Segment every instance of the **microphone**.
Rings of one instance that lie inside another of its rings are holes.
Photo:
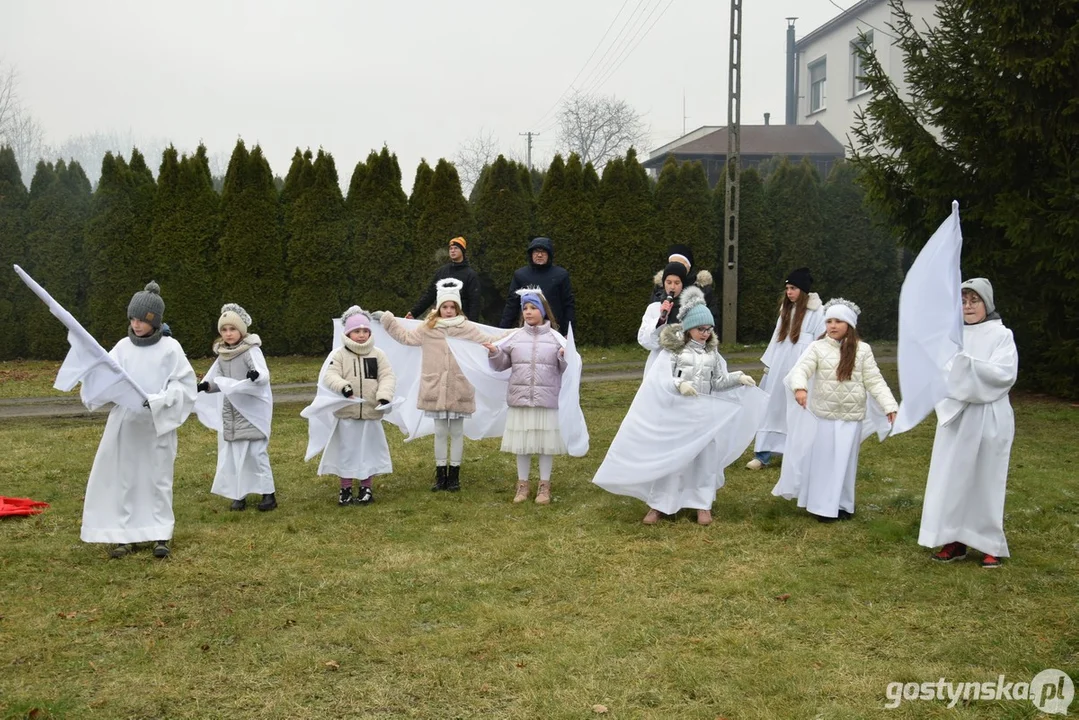
[[[669,314],[670,308],[662,308],[657,325],[657,327],[666,323]],[[668,293],[666,297],[664,302],[668,302],[673,303],[674,299],[674,294]]]

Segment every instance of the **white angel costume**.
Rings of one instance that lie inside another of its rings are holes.
[[[766,407],[767,395],[758,388],[742,385],[737,378],[742,373],[728,373],[721,355],[715,365],[704,353],[697,363],[679,363],[679,356],[661,348],[649,369],[593,481],[596,485],[615,494],[638,498],[660,513],[673,514],[684,508],[706,510],[711,508],[718,489],[724,485],[723,469],[739,457],[749,444]],[[683,395],[678,388],[684,381],[693,383],[697,393],[694,397]]]
[[[84,542],[123,544],[172,539],[175,521],[172,506],[173,471],[177,448],[177,430],[193,409],[196,392],[195,374],[179,343],[170,337],[161,337],[155,344],[139,347],[125,337],[108,353],[147,395],[149,408],[132,409],[116,405],[110,411],[86,488],[81,537]]]
[[[210,385],[210,392],[198,394],[194,408],[201,423],[218,433],[218,460],[211,493],[233,500],[243,499],[249,494],[267,495],[276,492],[268,452],[268,444],[272,422],[273,404],[269,370],[257,335],[249,334],[244,337],[242,343],[247,349],[232,357],[228,357],[227,345],[202,380]],[[246,375],[251,369],[260,373],[255,380],[246,379]],[[231,373],[222,373],[222,359],[230,366]]]
[[[996,557],[1009,557],[1009,552],[1003,529],[1004,505],[1010,453],[1014,437],[1014,418],[1008,394],[1017,379],[1018,354],[1012,333],[998,318],[963,327],[963,350],[955,356],[945,369],[947,397],[936,405],[938,421],[930,465],[918,542],[929,548],[959,542]]]
[[[768,408],[756,435],[754,451],[758,453],[784,453],[787,439],[787,418],[790,410],[797,406],[791,393],[787,391],[784,381],[787,375],[808,348],[824,332],[824,314],[821,301],[816,293],[808,293],[808,301],[803,317],[797,342],[793,342],[789,336],[782,341],[778,340],[781,318],[778,320],[770,342],[761,359],[766,369],[760,384],[761,389],[769,394]]]
[[[897,405],[877,366],[870,345],[859,341],[851,379],[839,381],[836,373],[840,360],[840,343],[830,337],[813,342],[783,381],[790,393],[800,389],[807,391],[807,409],[794,405],[788,412],[788,438],[780,477],[771,494],[797,501],[798,506],[821,518],[838,518],[841,511],[853,515],[856,474],[860,444],[875,431],[882,442],[891,429],[885,415],[896,411]],[[840,299],[825,306],[825,316],[840,319],[855,327],[859,311],[856,305]]]

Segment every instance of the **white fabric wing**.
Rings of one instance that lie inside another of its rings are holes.
[[[937,404],[947,396],[946,365],[963,347],[960,256],[962,241],[958,203],[953,201],[951,214],[940,226],[920,252],[904,281],[900,295],[898,361],[900,393],[902,398],[892,432],[896,434],[909,430],[922,421]]]
[[[219,363],[217,359],[204,377],[203,381],[214,380],[220,392],[216,393],[199,393],[195,403],[195,411],[201,423],[208,428],[220,432],[223,428],[222,420],[223,398],[227,398],[232,403],[233,407],[268,439],[271,432],[273,408],[272,390],[268,381],[269,372],[264,356],[259,348],[251,348],[249,351],[255,370],[260,373],[259,382],[218,377]]]
[[[54,387],[65,392],[72,390],[76,384],[82,383],[80,395],[83,405],[92,410],[109,403],[133,410],[140,410],[148,397],[144,389],[140,387],[106,350],[79,324],[77,320],[19,266],[15,265],[14,270],[28,287],[47,305],[51,313],[61,321],[68,330],[69,351],[58,373]]]
[[[347,398],[329,389],[324,382],[325,373],[330,365],[333,352],[325,360],[320,371],[315,400],[299,413],[309,421],[309,439],[304,460],[309,461],[323,451],[329,442],[339,419],[333,414],[341,408],[363,403],[362,399],[355,396]],[[335,327],[341,327],[338,322]]]
[[[559,422],[560,432],[569,455],[580,458],[588,453],[590,440],[585,419],[580,403],[580,385],[583,369],[583,361],[575,346],[575,340],[571,325],[564,340],[558,332],[554,333],[565,350],[566,369],[562,376],[562,382],[559,395]]]
[[[713,395],[681,396],[671,379],[671,354],[663,349],[649,369],[593,481],[597,485],[617,494],[631,496],[648,502],[652,483],[688,464],[710,443],[719,440],[723,468],[738,457],[750,443],[766,406],[767,396],[757,388],[743,387]]]

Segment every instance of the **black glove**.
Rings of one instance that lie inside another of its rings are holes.
[[[379,399],[377,403],[380,406],[387,405],[391,401],[389,401],[385,399]]]
[[[353,390],[351,385],[347,385],[342,389],[342,393],[345,398],[349,398],[353,396]]]
[[[197,384],[197,392],[209,392],[209,383],[205,381]]]
[[[246,375],[247,379],[253,381],[257,380],[260,374],[257,370],[253,369],[248,371]]]

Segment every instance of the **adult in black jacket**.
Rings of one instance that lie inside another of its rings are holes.
[[[457,279],[463,283],[461,294],[462,313],[471,320],[478,320],[481,309],[480,283],[477,273],[469,265],[464,253],[468,242],[462,236],[449,240],[449,252],[450,262],[437,269],[433,279],[410,312],[405,317],[410,318],[420,318],[436,299],[436,282],[449,278]]]
[[[553,242],[547,237],[537,237],[532,240],[527,249],[528,265],[515,271],[508,291],[506,303],[499,326],[505,328],[516,327],[520,316],[520,300],[516,293],[519,288],[537,286],[541,288],[561,332],[566,333],[575,319],[575,302],[568,271],[554,264]]]

